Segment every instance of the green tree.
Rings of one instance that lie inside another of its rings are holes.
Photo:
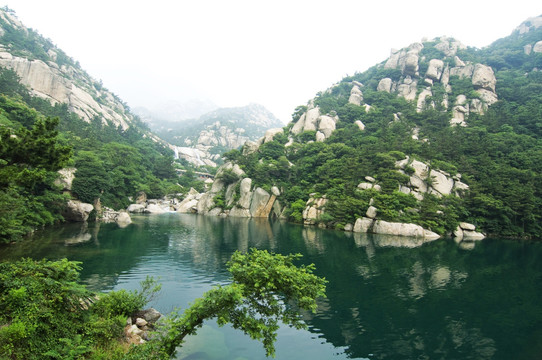
[[[252,338],[262,342],[268,356],[273,356],[275,352],[274,344],[280,322],[298,329],[306,328],[298,309],[315,311],[317,307],[316,299],[325,296],[325,279],[317,276],[313,273],[315,269],[314,264],[297,267],[293,262],[302,256],[273,254],[266,251],[253,249],[245,254],[236,251],[227,265],[232,275],[232,281],[230,285],[216,287],[206,293],[182,313],[175,312],[170,316],[165,328],[159,331],[160,336],[142,346],[133,349],[133,359],[139,354],[145,354],[145,358],[166,358],[174,355],[178,346],[182,345],[185,337],[196,333],[206,320],[216,318],[220,326],[229,323],[235,328],[241,330]]]

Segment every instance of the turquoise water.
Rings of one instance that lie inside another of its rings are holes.
[[[26,257],[55,259],[66,258],[83,262],[82,280],[92,289],[103,291],[122,288],[134,289],[148,275],[159,277],[163,287],[159,297],[151,304],[164,314],[177,307],[184,307],[215,285],[229,282],[225,264],[234,251],[255,247],[281,253],[302,253],[304,263],[316,263],[317,273],[328,280],[327,299],[320,300],[318,313],[304,315],[309,330],[301,331],[281,327],[276,345],[278,359],[542,359],[542,243],[487,239],[473,246],[459,246],[451,240],[439,240],[419,246],[415,240],[345,233],[264,220],[228,219],[193,215],[165,214],[149,216],[133,216],[134,223],[124,229],[112,224],[72,225],[46,229],[29,241],[0,248],[0,260]],[[179,359],[266,359],[262,346],[236,330],[226,327],[220,328],[211,320],[179,350]]]

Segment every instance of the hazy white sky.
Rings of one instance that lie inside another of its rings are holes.
[[[324,90],[344,76],[363,71],[388,57],[391,48],[402,48],[425,37],[451,36],[469,46],[484,47],[499,38],[509,35],[515,27],[528,18],[542,14],[542,0],[515,0],[510,2],[469,0],[440,1],[432,0],[410,1],[381,0],[377,1],[351,0],[286,0],[263,1],[211,0],[160,0],[148,1],[100,0],[86,1],[64,0],[7,0],[2,3],[14,10],[21,21],[51,40],[73,58],[94,78],[101,79],[106,87],[117,94],[132,107],[143,106],[149,107],[166,100],[183,101],[194,98],[207,98],[224,107],[241,106],[254,102],[264,105],[283,121],[288,122],[295,107],[304,104],[319,91]]]

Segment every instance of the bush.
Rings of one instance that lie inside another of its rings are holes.
[[[101,296],[97,302],[93,305],[93,311],[98,315],[107,318],[121,315],[124,316],[130,316],[145,306],[160,289],[161,286],[156,284],[156,282],[153,278],[147,277],[145,281],[141,282],[141,290],[138,291],[134,290],[128,291],[124,289],[110,292]]]
[[[0,330],[0,358],[19,359],[79,359],[86,358],[98,349],[103,349],[104,355],[102,359],[120,359],[118,340],[123,337],[123,328],[127,317],[144,307],[160,288],[150,277],[141,283],[141,291],[113,291],[104,295],[90,307],[95,296],[82,285],[78,283],[80,266],[78,262],[71,262],[65,259],[53,262],[42,260],[23,259],[13,263],[0,263]]]

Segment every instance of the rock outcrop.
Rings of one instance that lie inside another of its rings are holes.
[[[317,223],[320,219],[322,215],[325,211],[325,207],[327,200],[325,196],[319,198],[315,198],[313,194],[306,203],[306,207],[302,214],[304,223],[306,225],[313,225]]]
[[[387,76],[379,80],[377,90],[396,94],[410,101],[416,101],[418,112],[429,106],[436,107],[434,102],[427,103],[426,99],[434,97],[433,87],[438,83],[443,86],[446,92],[440,105],[452,110],[453,114],[451,125],[466,125],[466,119],[470,112],[483,113],[487,108],[498,100],[495,90],[496,78],[492,68],[486,65],[463,62],[457,55],[458,50],[467,48],[455,40],[443,37],[429,42],[415,43],[402,50],[392,50],[390,56],[383,66],[386,69],[396,69],[401,71],[401,78],[393,80]],[[473,88],[479,96],[466,100],[466,94],[462,94],[463,100],[449,104],[447,97],[453,91],[453,86],[450,82],[453,75],[462,78],[470,78]],[[442,53],[442,58],[425,58],[424,51],[425,46],[431,46]],[[424,83],[425,88],[418,92],[418,84]],[[425,73],[420,73],[423,64],[426,68]]]
[[[91,78],[80,66],[54,46],[40,58],[31,55],[21,54],[7,47],[0,46],[0,66],[13,70],[20,78],[21,83],[27,86],[33,95],[49,100],[53,104],[67,104],[70,110],[81,117],[85,121],[89,122],[96,117],[100,118],[105,125],[110,125],[127,130],[135,120],[117,96],[103,87],[101,82]],[[1,11],[0,16],[3,22],[2,31],[28,31],[15,16],[7,12]]]
[[[453,234],[456,242],[469,241],[474,241],[483,240],[485,237],[485,235],[481,233],[476,231],[476,226],[472,224],[464,222],[461,222],[456,229]]]
[[[118,211],[108,208],[103,208],[101,216],[99,220],[100,221],[108,223],[113,222],[117,223],[122,229],[132,223],[131,217],[128,212],[124,210]]]
[[[128,317],[124,331],[126,337],[126,341],[130,344],[138,345],[146,342],[149,338],[150,331],[154,330],[156,323],[162,315],[162,314],[153,308],[149,309],[143,310],[138,312],[132,317]]]
[[[291,134],[298,135],[305,131],[316,131],[316,136],[315,140],[319,141],[323,141],[328,138],[336,128],[336,124],[339,119],[336,114],[321,114],[319,108],[312,105],[310,105],[305,113],[303,113],[296,123],[293,126],[290,130]]]
[[[60,177],[55,180],[54,184],[61,187],[63,191],[71,191],[72,187],[72,183],[75,178],[75,173],[77,169],[72,167],[70,168],[64,168],[58,171]]]
[[[396,162],[396,170],[403,175],[409,174],[407,183],[399,186],[397,190],[403,193],[412,195],[417,200],[421,202],[426,194],[431,194],[438,197],[447,196],[462,196],[469,188],[467,184],[461,182],[461,174],[451,175],[439,169],[432,169],[429,164],[408,157]],[[343,230],[358,233],[369,233],[411,237],[421,239],[419,243],[430,241],[440,238],[440,235],[416,224],[385,221],[379,218],[379,208],[373,204],[375,199],[371,199],[363,217],[356,219],[355,224],[346,224]],[[303,220],[305,224],[310,225],[316,224],[323,225],[320,221],[323,217],[328,201],[325,196],[319,197],[311,196],[303,213]],[[483,234],[475,232],[474,225],[462,223],[456,232],[456,237],[472,240],[483,239]],[[381,187],[375,178],[370,176],[364,176],[364,181],[359,183],[357,187],[358,191],[381,191]],[[418,213],[421,209],[412,208],[407,210]]]
[[[65,208],[62,214],[65,220],[69,221],[80,222],[84,222],[88,220],[90,214],[94,208],[93,204],[84,203],[78,200],[68,200]]]
[[[452,195],[460,196],[465,191],[469,189],[468,185],[460,181],[461,175],[457,174],[453,176],[443,171],[436,169],[431,169],[429,165],[420,161],[411,159],[407,157],[404,159],[396,162],[396,167],[400,172],[404,174],[407,167],[413,171],[409,176],[408,186],[401,186],[399,190],[406,194],[412,194],[418,200],[423,200],[423,193],[429,193],[440,197],[444,195]]]

